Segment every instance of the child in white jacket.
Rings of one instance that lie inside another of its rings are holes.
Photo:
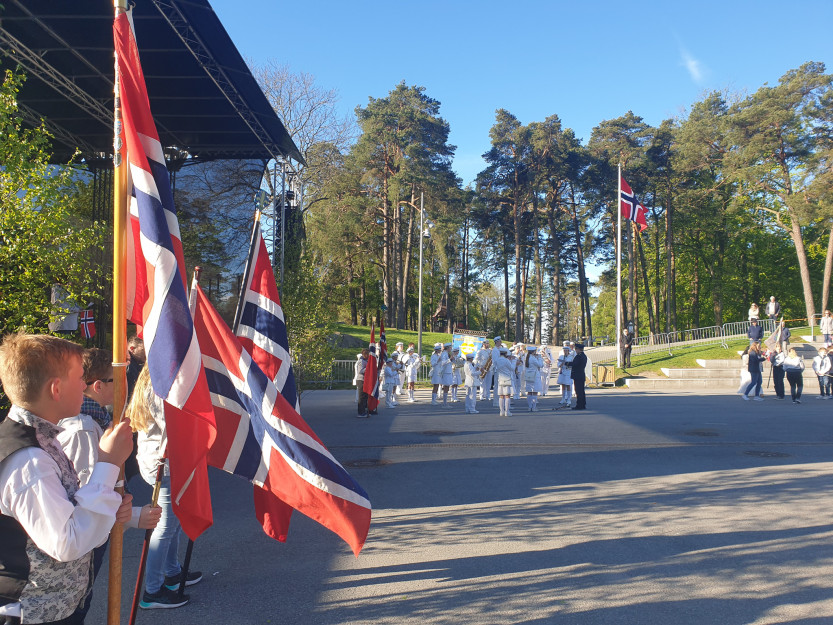
[[[831,362],[827,355],[827,350],[823,347],[818,350],[818,355],[814,357],[812,366],[814,371],[817,376],[820,390],[820,394],[816,399],[829,399],[831,396],[831,378],[829,375],[831,368]]]
[[[466,396],[465,401],[466,414],[477,414],[480,412],[476,408],[476,399],[479,387],[481,386],[481,375],[480,371],[474,364],[474,354],[470,353],[466,355],[466,360],[464,368]]]
[[[398,404],[394,397],[394,394],[399,378],[396,372],[395,372],[392,358],[387,358],[383,373],[384,379],[384,385],[386,408],[395,408]]]

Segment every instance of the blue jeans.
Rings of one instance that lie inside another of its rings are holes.
[[[762,380],[762,375],[760,371],[754,371],[750,372],[751,380],[746,389],[744,394],[748,396],[750,392],[754,387],[755,390],[754,396],[757,396],[761,394]]]
[[[170,476],[165,476],[162,480],[157,504],[162,508],[161,518],[153,531],[149,545],[145,576],[145,590],[149,593],[154,593],[160,590],[164,582],[164,578],[176,576],[182,571],[178,559],[179,540],[181,533],[181,526],[172,509],[170,483]]]

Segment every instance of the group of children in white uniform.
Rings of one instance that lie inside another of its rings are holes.
[[[493,403],[502,416],[511,416],[510,407],[512,399],[519,400],[521,392],[525,392],[529,412],[538,412],[538,396],[547,396],[553,365],[555,365],[562,396],[559,406],[570,406],[572,397],[571,365],[575,354],[568,341],[564,343],[563,353],[554,361],[548,346],[515,344],[510,349],[502,345],[501,336],[494,338],[495,347],[491,348],[489,340],[485,340],[478,352],[461,357],[459,348],[453,348],[452,343],[436,343],[430,359],[430,376],[432,387],[431,405],[447,405],[449,398],[452,403],[460,401],[458,391],[461,384],[465,390],[465,413],[477,415],[476,403],[478,398],[489,401],[493,380],[495,389]],[[396,343],[396,350],[387,358],[381,373],[380,388],[384,390],[386,408],[396,408],[399,404],[396,398],[407,388],[408,403],[414,403],[414,387],[423,359],[415,353],[413,344],[405,351],[403,343]]]

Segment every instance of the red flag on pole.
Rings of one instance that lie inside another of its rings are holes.
[[[363,384],[363,389],[368,395],[368,412],[372,413],[376,412],[379,403],[378,396],[378,382],[379,374],[377,356],[375,353],[375,323],[371,330],[370,342],[371,352],[369,356]]]

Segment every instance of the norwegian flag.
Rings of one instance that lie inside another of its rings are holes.
[[[165,414],[173,508],[186,534],[193,540],[213,523],[208,481],[206,457],[216,435],[216,427],[206,380],[201,364],[201,356],[186,293],[182,247],[169,178],[162,149],[151,113],[130,12],[115,17],[114,38],[119,75],[119,96],[123,118],[122,155],[128,162],[128,191],[138,237],[134,241],[133,254],[128,256],[134,278],[134,304],[130,317],[143,326],[147,363],[154,392],[165,401]]]
[[[94,320],[93,309],[80,311],[79,318],[79,326],[82,336],[87,339],[91,339],[95,336],[96,332]]]
[[[364,377],[363,389],[368,395],[368,412],[373,413],[377,410],[379,402],[379,367],[377,357],[373,352],[369,356],[367,366]],[[375,324],[371,328],[370,345],[374,345],[375,341]]]
[[[308,425],[278,391],[273,383],[246,351],[196,283],[191,289],[196,295],[195,327],[203,349],[202,356],[217,421],[218,435],[209,455],[210,464],[251,481],[258,487],[254,490],[266,492],[333,531],[346,541],[357,556],[365,542],[371,518],[371,507],[368,495],[330,453]]]
[[[266,373],[287,401],[300,414],[300,406],[294,374],[291,362],[286,324],[280,301],[274,274],[264,240],[260,231],[260,224],[256,223],[253,240],[256,248],[243,296],[243,307],[236,333],[241,343],[261,369]]]
[[[639,228],[640,232],[644,231],[648,226],[646,218],[646,209],[636,198],[631,188],[622,176],[620,177],[621,185],[621,191],[620,206],[622,217],[634,222]]]

